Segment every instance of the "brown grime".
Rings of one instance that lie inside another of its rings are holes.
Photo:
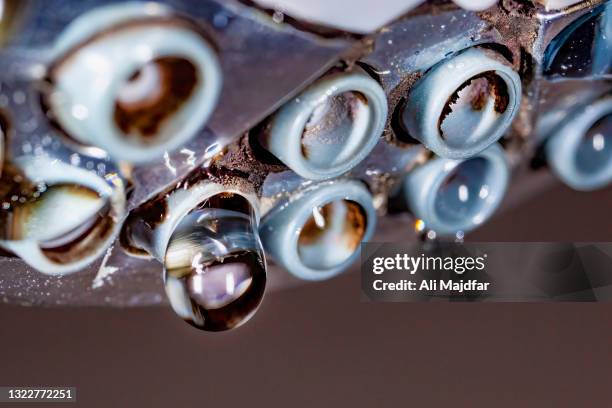
[[[446,118],[451,114],[453,107],[459,99],[459,93],[469,86],[473,86],[468,96],[473,110],[479,111],[484,108],[489,97],[493,97],[495,100],[494,110],[499,114],[503,114],[507,109],[509,104],[509,95],[507,85],[503,79],[493,71],[487,71],[471,78],[463,83],[448,99],[439,118],[438,127],[441,137],[445,137],[442,129],[442,125]]]
[[[366,225],[366,216],[361,206],[356,203],[349,201],[343,201],[347,208],[347,212],[342,233],[347,238],[347,245],[350,250],[354,250],[360,243],[365,233]],[[334,214],[334,210],[333,203],[329,203],[322,206],[319,210],[325,222],[325,226],[318,226],[313,216],[310,216],[302,228],[298,241],[298,245],[310,245],[318,241],[326,233],[326,228]]]

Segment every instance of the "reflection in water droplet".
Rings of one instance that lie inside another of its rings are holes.
[[[348,259],[355,251],[361,242],[366,229],[366,216],[364,210],[357,203],[346,200],[338,200],[326,204],[320,207],[314,207],[312,215],[303,226],[298,239],[298,253],[303,263],[310,268],[321,270],[335,267]]]
[[[273,16],[272,14],[272,19],[274,22],[279,24],[283,22],[284,18],[284,13],[283,13],[280,11],[274,11]]]
[[[198,328],[209,331],[221,331],[236,327],[247,321],[257,309],[263,297],[266,283],[266,272],[263,250],[257,234],[253,215],[238,211],[213,208],[200,208],[185,216],[174,231],[168,245],[164,263],[164,273],[166,293],[175,312],[189,323]]]

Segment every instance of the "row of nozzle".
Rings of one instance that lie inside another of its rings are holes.
[[[47,116],[59,129],[70,145],[89,154],[108,155],[112,160],[141,164],[159,160],[168,152],[176,150],[200,133],[215,110],[223,88],[223,71],[215,43],[203,25],[175,12],[171,7],[158,3],[127,2],[95,8],[72,21],[54,41],[47,67],[41,97]],[[505,134],[521,105],[521,79],[509,61],[501,55],[477,45],[453,53],[436,56],[418,71],[423,75],[411,88],[400,111],[395,112],[406,137],[420,142],[439,156],[455,159],[467,158],[482,151]],[[348,171],[369,154],[388,122],[387,93],[376,80],[355,66],[350,72],[328,74],[284,106],[271,119],[261,143],[295,172],[306,178],[317,179],[333,178]],[[545,70],[559,70],[566,53],[562,50],[566,43],[575,48],[572,38],[576,23],[595,26],[593,52],[599,62],[597,71],[608,71],[612,47],[609,34],[612,24],[603,5],[586,21],[577,21],[557,36],[546,52]]]
[[[254,135],[254,141],[307,182],[279,198],[263,214],[260,195],[253,189],[207,180],[173,189],[155,202],[147,216],[126,218],[126,181],[117,173],[98,174],[43,156],[21,156],[1,165],[2,223],[0,246],[44,273],[60,275],[80,270],[100,256],[123,230],[126,245],[164,263],[165,290],[177,315],[205,330],[224,330],[241,324],[255,312],[263,297],[266,281],[266,253],[296,277],[311,280],[327,279],[347,269],[358,257],[360,243],[373,237],[377,210],[370,186],[360,178],[359,165],[385,140],[382,136],[390,121],[387,92],[366,66],[356,65],[324,75],[265,120]],[[51,88],[42,96],[50,116],[75,144],[98,146],[115,159],[140,163],[157,158],[195,136],[212,113],[220,92],[222,75],[213,45],[191,20],[176,17],[164,6],[148,3],[129,3],[99,8],[74,21],[57,41],[54,62],[47,71]],[[488,48],[475,46],[441,58],[425,70],[395,111],[404,132],[416,141],[405,150],[431,150],[407,171],[398,171],[393,197],[414,215],[418,231],[432,230],[441,235],[459,236],[486,222],[498,207],[506,191],[511,171],[505,151],[497,141],[507,132],[521,105],[522,80],[504,56]],[[612,98],[606,94],[579,106],[542,138],[549,165],[565,182],[580,191],[603,187],[612,181]]]

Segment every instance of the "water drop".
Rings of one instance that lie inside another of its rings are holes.
[[[201,207],[183,218],[171,236],[165,256],[164,265],[164,277],[166,293],[175,312],[186,321],[197,328],[208,331],[221,331],[235,328],[247,321],[255,312],[259,306],[263,297],[266,283],[266,274],[264,254],[256,229],[254,215],[247,210]]]
[[[284,14],[280,11],[275,11],[272,16],[272,20],[276,23],[278,24],[283,22],[284,18]]]

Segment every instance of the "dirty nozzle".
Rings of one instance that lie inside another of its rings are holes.
[[[475,156],[497,141],[505,134],[519,110],[522,91],[521,79],[502,55],[485,48],[472,47],[442,61],[428,71],[415,85],[410,91],[402,116],[403,125],[410,135],[422,142],[425,147],[442,157],[450,159],[463,159]]]

